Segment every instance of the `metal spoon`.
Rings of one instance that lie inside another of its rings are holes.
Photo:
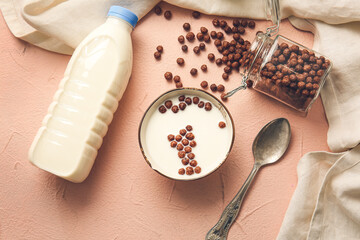
[[[252,149],[255,161],[253,169],[240,190],[233,199],[227,206],[223,212],[219,220],[216,224],[207,234],[205,240],[227,240],[228,231],[238,215],[244,197],[251,183],[257,172],[262,166],[273,163],[280,159],[288,148],[291,136],[291,132],[290,125],[287,119],[283,118],[278,118],[265,125],[260,131],[253,142]]]

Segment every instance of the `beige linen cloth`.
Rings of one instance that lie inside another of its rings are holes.
[[[298,184],[289,206],[278,236],[278,240],[307,239],[313,240],[352,239],[360,239],[360,98],[360,0],[324,0],[320,1],[312,0],[280,0],[283,18],[289,17],[292,24],[297,28],[313,32],[315,36],[314,49],[324,54],[332,60],[333,68],[321,93],[322,99],[329,124],[328,137],[328,144],[331,150],[339,153],[315,152],[309,153],[303,156],[298,165]],[[108,10],[111,5],[120,5],[133,11],[141,18],[157,4],[158,0],[29,0],[0,0],[1,10],[10,29],[15,36],[47,50],[67,54],[71,54],[73,50],[86,35],[93,29],[104,22]],[[263,0],[168,0],[169,3],[185,8],[193,9],[207,14],[265,19],[264,4]]]

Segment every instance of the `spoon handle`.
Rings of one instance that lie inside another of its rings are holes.
[[[230,228],[235,220],[240,210],[241,205],[245,195],[252,181],[260,167],[260,165],[255,164],[251,172],[243,185],[239,191],[233,199],[227,206],[224,210],[219,220],[215,225],[206,235],[205,240],[226,240],[227,238],[228,232]]]

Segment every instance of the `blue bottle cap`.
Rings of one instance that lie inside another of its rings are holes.
[[[138,19],[138,18],[134,13],[127,9],[119,6],[111,6],[107,16],[114,16],[122,19],[126,21],[132,25],[134,28],[137,23]]]

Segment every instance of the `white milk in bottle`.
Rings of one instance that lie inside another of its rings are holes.
[[[88,35],[76,49],[70,60],[58,89],[39,130],[30,148],[29,157],[32,163],[42,169],[73,182],[81,182],[85,180],[91,169],[109,125],[118,106],[118,102],[121,98],[127,86],[132,70],[132,44],[130,35],[138,19],[136,15],[127,9],[117,6],[112,6],[109,11],[107,21]]]

